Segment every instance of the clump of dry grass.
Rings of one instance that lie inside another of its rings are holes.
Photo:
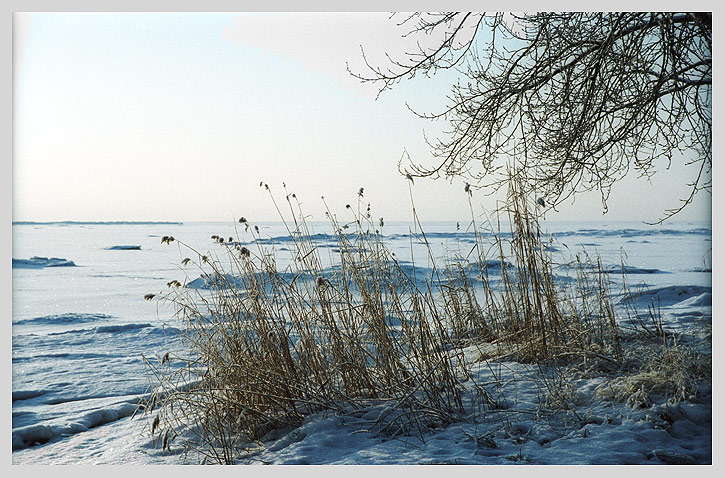
[[[561,364],[594,356],[617,362],[621,357],[620,333],[617,325],[606,273],[598,262],[594,266],[588,256],[578,256],[575,268],[576,277],[572,284],[558,284],[549,243],[542,235],[536,211],[516,182],[512,180],[505,209],[510,225],[510,234],[501,231],[500,217],[489,245],[480,236],[474,249],[480,269],[479,274],[483,287],[483,298],[478,302],[463,270],[448,272],[456,277],[460,285],[454,293],[447,291],[446,296],[456,335],[460,336],[462,330],[475,331],[480,340],[496,345],[496,352],[489,347],[485,356],[489,358],[513,358],[522,362]],[[488,265],[492,263],[500,266],[500,286],[497,291],[490,287]]]
[[[622,342],[622,356],[617,369],[612,370],[613,375],[597,388],[595,394],[597,398],[622,402],[633,408],[647,408],[653,404],[655,397],[670,403],[697,400],[702,390],[702,383],[712,378],[712,354],[703,349],[711,350],[711,325],[701,324],[686,332],[669,330],[663,322],[659,303],[652,298],[643,312],[635,305],[643,290],[633,291],[628,287],[626,275],[623,276],[621,312],[631,326],[621,326]]]
[[[372,232],[371,216],[352,212],[356,230],[345,234],[333,215],[329,214],[339,252],[332,267],[323,267],[321,252],[309,231],[296,197],[286,196],[293,219],[282,217],[293,241],[291,266],[279,272],[273,252],[256,240],[257,251],[218,243],[224,248],[219,256],[198,253],[177,238],[181,247],[189,249],[198,259],[184,260],[185,265],[195,264],[212,285],[208,292],[174,287],[165,297],[176,309],[175,315],[188,331],[184,337],[190,355],[182,358],[185,366],[171,370],[150,363],[156,393],[154,398],[164,405],[155,417],[160,417],[150,432],[166,435],[192,423],[198,439],[192,446],[214,462],[233,463],[239,440],[258,440],[273,429],[298,426],[305,415],[319,410],[348,411],[371,401],[382,401],[401,413],[393,414],[378,427],[389,434],[418,433],[430,423],[450,423],[463,410],[453,357],[448,350],[448,331],[433,299],[431,290],[419,289],[383,243],[380,235]]]
[[[597,387],[595,394],[597,398],[622,402],[634,408],[645,408],[651,406],[655,397],[671,403],[696,400],[700,392],[702,382],[712,377],[712,360],[711,355],[699,352],[692,346],[679,343],[676,336],[663,335],[653,342],[647,332],[642,332],[631,338],[625,352],[624,362],[619,374]]]
[[[321,247],[308,225],[296,195],[287,193],[285,214],[270,191],[270,197],[292,241],[290,266],[279,269],[276,250],[264,245],[258,227],[241,218],[245,230],[223,241],[211,236],[219,253],[199,252],[178,239],[186,285],[191,268],[207,279],[210,290],[188,289],[173,279],[164,298],[185,330],[186,356],[147,363],[154,391],[144,410],[151,419],[150,433],[165,448],[170,448],[177,435],[194,435],[182,445],[217,463],[234,463],[245,443],[261,440],[271,432],[298,427],[305,416],[323,409],[342,414],[374,405],[385,405],[386,411],[373,426],[379,436],[422,435],[427,430],[456,420],[465,413],[461,385],[472,378],[459,348],[477,343],[482,361],[515,360],[553,368],[539,377],[550,407],[569,407],[575,394],[563,366],[591,362],[621,370],[633,350],[623,347],[622,331],[616,321],[607,273],[598,262],[581,253],[574,264],[575,277],[570,282],[558,282],[548,245],[540,230],[536,208],[513,181],[505,210],[511,230],[503,234],[500,221],[488,240],[480,235],[471,210],[476,243],[471,253],[478,275],[474,281],[461,259],[438,268],[413,206],[413,217],[433,269],[423,278],[401,265],[384,243],[382,217],[374,225],[369,204],[362,208],[363,188],[358,191],[357,207],[345,206],[349,221],[341,222],[327,209],[337,252]],[[601,397],[619,399],[640,389],[649,394],[662,389],[682,397],[690,393],[694,371],[687,367],[683,349],[671,348],[648,370],[637,364],[637,372],[598,391]],[[481,407],[498,407],[484,387],[474,384]],[[499,287],[491,287],[488,267],[500,267]]]

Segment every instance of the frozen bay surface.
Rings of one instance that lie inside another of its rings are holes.
[[[159,450],[142,433],[143,419],[131,417],[139,400],[149,391],[144,358],[154,360],[178,346],[180,332],[171,319],[173,310],[159,301],[144,301],[145,294],[165,291],[168,281],[185,279],[180,261],[189,254],[178,246],[179,239],[199,251],[222,253],[209,236],[216,235],[257,248],[239,223],[61,223],[45,224],[19,223],[13,225],[12,412],[13,463],[181,463],[184,457]],[[554,239],[551,243],[554,259],[563,265],[555,272],[567,275],[566,263],[577,253],[600,254],[604,269],[612,269],[613,293],[621,283],[622,260],[626,263],[628,285],[643,289],[642,308],[655,299],[672,327],[685,326],[696,320],[712,320],[712,238],[710,224],[671,223],[655,227],[637,223],[542,223],[543,232]],[[260,462],[299,463],[414,463],[439,462],[484,463],[513,462],[503,444],[500,456],[477,443],[477,435],[460,423],[432,436],[427,445],[408,448],[400,441],[384,442],[358,434],[351,435],[350,425],[365,417],[333,417],[321,415],[309,418],[295,436],[278,437],[272,446],[256,455]],[[476,234],[453,222],[422,224],[438,265],[452,259],[469,260]],[[381,233],[400,262],[412,272],[425,274],[431,266],[420,236],[409,223],[386,223]],[[276,251],[281,270],[291,261],[294,236],[280,223],[259,223],[260,242]],[[531,450],[527,458],[535,463],[578,463],[587,461],[563,443],[548,448],[548,455]],[[337,242],[328,223],[310,224],[322,257],[334,261]],[[658,450],[664,438],[653,437],[644,448],[613,462],[639,462]],[[691,433],[704,433],[702,410],[684,410]],[[619,417],[620,429],[631,432],[646,426],[633,417]],[[178,241],[162,245],[161,237],[171,235]],[[681,454],[698,457],[694,450],[678,449]],[[199,284],[197,274],[184,282]],[[520,390],[521,401],[528,400],[525,389]],[[611,430],[600,439],[612,441]],[[590,427],[605,426],[595,420]],[[599,410],[601,417],[612,413]]]

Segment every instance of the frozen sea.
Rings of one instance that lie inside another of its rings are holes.
[[[12,253],[12,463],[108,463],[171,464],[184,462],[181,455],[161,451],[141,435],[142,418],[130,419],[139,400],[149,392],[144,357],[152,361],[178,346],[178,331],[170,320],[173,311],[158,301],[144,301],[144,295],[165,290],[170,279],[184,279],[180,261],[188,254],[176,244],[161,244],[162,236],[171,235],[200,251],[219,251],[209,236],[214,235],[246,242],[252,238],[236,223],[14,223]],[[630,286],[642,286],[659,300],[665,318],[672,327],[685,326],[696,320],[712,320],[712,233],[710,224],[675,222],[653,227],[640,223],[602,222],[541,222],[543,232],[553,237],[554,258],[563,263],[585,249],[592,256],[599,254],[604,265],[618,271],[624,257],[629,273],[627,280]],[[440,437],[440,454],[435,441],[408,450],[400,442],[387,447],[374,439],[354,434],[328,416],[313,416],[293,438],[284,437],[264,452],[264,463],[423,463],[459,459],[458,451],[470,448],[465,437],[474,435],[453,427]],[[454,256],[466,257],[474,242],[474,233],[455,222],[422,223],[427,238],[440,263]],[[381,233],[402,264],[414,257],[416,268],[425,271],[430,264],[411,223],[386,223]],[[275,248],[280,268],[290,261],[288,247],[292,239],[282,223],[258,223],[266,247]],[[336,244],[328,223],[310,223],[316,242],[333,257]],[[561,451],[549,450],[548,461],[561,464],[582,462],[580,454],[561,444]],[[496,458],[478,454],[473,463],[497,463]],[[621,282],[621,273],[612,273],[614,293]],[[702,425],[701,410],[691,417],[690,423]],[[319,451],[304,453],[305,439]],[[315,434],[320,443],[309,442]],[[325,448],[324,439],[334,446]]]

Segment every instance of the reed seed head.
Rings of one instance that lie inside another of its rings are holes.
[[[149,294],[144,295],[144,299],[149,301],[153,299],[155,296],[155,294],[151,293],[147,293]]]
[[[318,276],[316,280],[316,286],[322,289],[326,288],[331,285],[330,280],[321,276]]]
[[[152,436],[158,427],[160,423],[160,416],[157,414],[155,418],[152,423],[151,432]]]

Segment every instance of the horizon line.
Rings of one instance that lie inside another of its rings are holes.
[[[222,223],[229,222],[236,223],[236,221],[222,220],[206,220],[172,221],[136,220],[110,220],[106,221],[100,220],[96,221],[92,220],[59,220],[57,221],[12,221],[11,225],[123,225],[182,225],[186,223]],[[647,223],[640,219],[629,219],[607,220],[603,219],[589,220],[553,219],[546,222],[567,223],[579,222],[583,223],[594,222],[599,223],[603,222],[608,223]],[[674,222],[687,223],[698,223],[702,225],[703,221],[692,219],[681,219],[671,218],[659,225],[661,226]],[[442,223],[446,222],[455,223],[461,221],[452,220],[421,220],[422,223]],[[258,223],[281,223],[285,221],[278,219],[276,220],[267,220],[255,221]],[[409,219],[407,220],[390,220],[385,222],[394,223],[401,223],[414,222]],[[326,220],[314,220],[311,222],[329,222]],[[712,225],[712,220],[706,222]]]

